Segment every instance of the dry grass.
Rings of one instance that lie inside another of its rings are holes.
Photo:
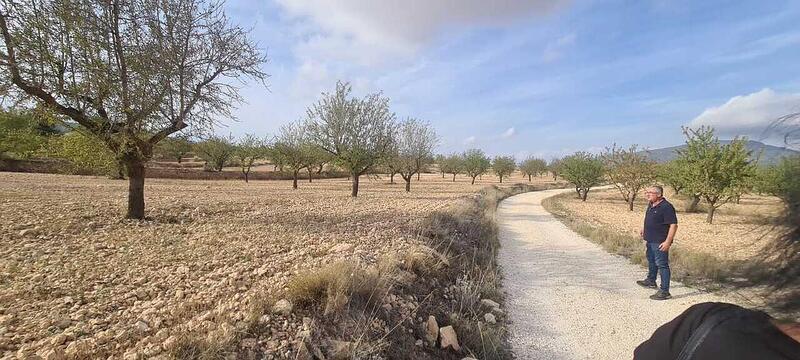
[[[637,236],[632,235],[628,232],[622,232],[611,226],[591,221],[577,216],[566,207],[565,203],[572,194],[563,194],[543,200],[543,205],[546,209],[558,217],[577,233],[601,245],[606,251],[629,258],[632,263],[647,267],[643,241]],[[702,285],[708,287],[717,287],[719,283],[741,275],[742,266],[740,262],[731,260],[724,260],[703,252],[694,252],[688,249],[675,246],[670,249],[670,264],[674,279],[697,285]]]
[[[764,247],[769,245],[778,232],[775,227],[782,208],[780,200],[774,197],[747,195],[742,197],[740,204],[725,204],[717,212],[713,224],[707,224],[705,212],[691,213],[685,212],[685,199],[667,191],[667,197],[673,204],[678,212],[679,225],[673,249],[680,249],[695,253],[706,253],[723,260],[744,261],[752,259],[763,251]],[[647,206],[642,194],[637,201],[633,212],[628,211],[626,204],[620,197],[616,189],[590,191],[587,202],[582,202],[574,196],[559,197],[559,203],[572,214],[594,225],[603,225],[615,231],[637,237],[642,226],[644,210]]]
[[[391,185],[384,179],[363,180],[359,198],[350,199],[348,180],[323,180],[303,184],[293,192],[290,181],[258,182],[148,179],[146,185],[147,221],[122,221],[128,182],[102,178],[39,174],[0,173],[0,309],[0,354],[31,354],[52,348],[54,339],[64,337],[61,349],[78,340],[89,345],[78,354],[105,357],[131,351],[157,355],[166,337],[187,338],[186,353],[215,347],[201,339],[223,339],[232,344],[248,334],[257,316],[250,303],[266,294],[281,294],[295,276],[343,261],[358,263],[366,269],[376,266],[386,254],[400,254],[432,244],[419,238],[420,229],[433,215],[464,201],[473,201],[476,191],[498,180],[488,175],[474,185],[461,176],[455,184],[434,174],[424,175],[422,181],[412,183],[412,193],[405,193],[400,184]],[[302,319],[272,316],[259,325],[273,331],[258,351],[285,353],[294,349],[281,341],[293,341],[294,334],[302,328]],[[433,274],[439,269],[421,257],[405,259],[415,274]],[[335,244],[352,244],[354,249],[344,252],[331,251]],[[33,234],[19,235],[25,229],[35,229]]]

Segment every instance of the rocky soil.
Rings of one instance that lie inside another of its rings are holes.
[[[497,180],[488,175],[474,185],[461,178],[454,184],[432,174],[413,184],[411,193],[402,192],[402,184],[388,185],[385,179],[362,180],[359,198],[351,199],[347,180],[326,180],[300,184],[300,190],[292,190],[290,181],[259,182],[171,180],[149,179],[146,184],[147,221],[123,220],[127,182],[95,177],[9,173],[0,173],[0,359],[39,356],[46,359],[111,357],[128,359],[175,356],[176,348],[190,337],[194,341],[236,339],[246,355],[262,354],[267,358],[294,358],[297,354],[296,337],[312,326],[311,321],[279,309],[270,311],[291,277],[297,273],[341,260],[375,263],[382,255],[401,252],[417,244],[416,234],[420,221],[432,212],[445,207]],[[255,322],[264,336],[250,339],[246,332]],[[395,298],[394,303],[415,310],[414,301]],[[427,314],[417,314],[422,325]]]

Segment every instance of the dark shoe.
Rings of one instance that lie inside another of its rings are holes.
[[[651,281],[646,279],[647,280],[642,280],[636,281],[637,284],[643,287],[648,288],[657,288],[655,281]]]
[[[650,296],[650,299],[657,300],[666,300],[671,298],[671,294],[668,292],[664,292],[666,291],[659,290],[658,292],[653,295]]]

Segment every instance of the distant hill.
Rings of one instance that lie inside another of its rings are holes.
[[[763,165],[775,164],[780,161],[781,158],[793,155],[800,155],[800,152],[786,148],[769,145],[756,141],[749,140],[746,145],[749,150],[755,155],[761,154],[759,163]],[[650,158],[658,162],[666,162],[672,160],[677,157],[676,150],[683,149],[685,145],[676,146],[651,150],[647,152]],[[724,144],[730,143],[730,140],[721,140],[720,142]]]

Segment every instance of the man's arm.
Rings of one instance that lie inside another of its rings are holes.
[[[677,230],[677,224],[670,224],[670,225],[667,237],[665,241],[660,244],[659,249],[664,252],[668,251],[673,241],[675,234]]]

